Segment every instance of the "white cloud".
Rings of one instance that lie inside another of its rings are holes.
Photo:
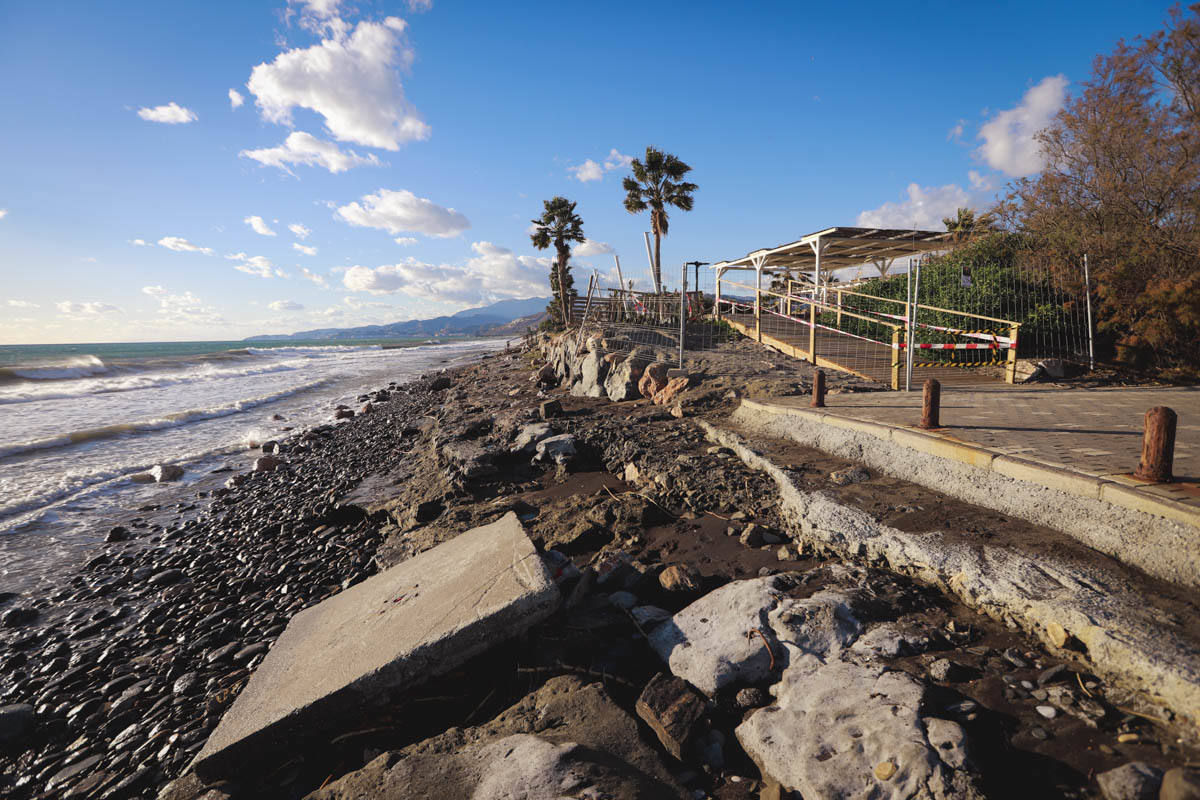
[[[433,0],[407,0],[407,6],[412,13],[422,13],[431,10],[433,5]]]
[[[973,189],[982,192],[991,190],[993,187],[992,181],[990,176],[983,175],[975,170],[968,170],[968,177]]]
[[[149,286],[143,287],[141,291],[145,294],[157,297],[167,294],[167,288],[157,285],[155,286]]]
[[[382,22],[362,21],[349,33],[345,25],[329,26],[330,37],[311,47],[293,49],[280,54],[273,61],[255,66],[247,84],[264,119],[279,124],[291,125],[293,108],[307,108],[324,117],[328,129],[335,139],[388,150],[397,150],[402,142],[428,139],[430,129],[405,97],[397,70],[410,64],[415,55],[402,38],[407,23],[396,17],[388,17]],[[333,11],[337,4],[309,2],[307,7]]]
[[[179,252],[199,252],[210,256],[213,252],[211,248],[203,247],[194,244],[182,237],[168,236],[159,240],[158,244],[168,249]]]
[[[7,209],[0,209],[0,219],[2,219],[9,213]]]
[[[29,301],[11,299],[7,301],[7,305],[11,307],[24,308],[40,308],[40,305]]]
[[[279,312],[287,311],[291,312],[304,310],[304,305],[291,300],[281,300],[269,303],[268,307],[273,310]]]
[[[551,262],[548,258],[515,255],[512,251],[485,241],[471,244],[476,255],[460,265],[424,263],[411,258],[401,263],[371,268],[360,266],[351,267],[343,274],[343,285],[349,290],[383,294],[402,292],[411,297],[470,307],[506,298],[522,298],[547,294],[549,290],[548,272]]]
[[[579,182],[597,181],[603,178],[604,172],[601,164],[593,160],[589,159],[581,164],[567,168]]]
[[[334,16],[338,11],[340,0],[298,0],[299,4],[303,7],[304,12],[320,18],[326,18]],[[296,2],[296,0],[290,0],[290,2]]]
[[[281,272],[273,269],[272,261],[263,256],[248,256],[243,251],[233,254],[225,255],[226,259],[240,262],[234,268],[240,271],[266,279],[275,276],[283,277]]]
[[[394,190],[380,189],[377,193],[361,197],[361,203],[353,202],[337,209],[337,216],[354,226],[379,228],[394,235],[406,232],[414,232],[437,238],[450,238],[458,235],[470,227],[470,222],[464,215],[453,209],[444,208],[427,199],[418,197],[408,190]]]
[[[276,232],[270,228],[261,216],[254,215],[244,218],[244,223],[248,225],[257,233],[264,236],[277,236]]]
[[[632,163],[632,157],[619,152],[616,148],[612,148],[602,163],[589,159],[578,165],[568,167],[568,171],[580,182],[596,181],[602,179],[605,173],[627,167]]]
[[[311,231],[302,224],[298,223],[293,223],[288,225],[289,230],[297,237],[303,240],[308,238],[311,233]]]
[[[130,240],[130,243],[136,246],[151,246],[151,243],[143,239],[139,238],[134,238],[136,239]]]
[[[956,140],[960,139],[964,132],[966,120],[959,119],[954,126],[952,126],[947,135],[947,141]]]
[[[60,313],[71,316],[95,316],[113,313],[123,313],[121,309],[114,305],[102,302],[84,302],[62,301],[54,304]]]
[[[207,305],[198,297],[189,291],[179,294],[170,294],[164,287],[145,287],[144,291],[157,297],[160,305],[158,312],[162,317],[157,324],[165,324],[174,327],[186,327],[200,325],[208,326],[228,323],[214,307]],[[154,292],[146,291],[150,289],[159,290]]]
[[[362,165],[381,165],[379,160],[373,153],[363,157],[351,150],[342,151],[335,143],[319,139],[304,131],[297,131],[289,134],[284,143],[275,147],[240,151],[239,155],[259,162],[268,166],[274,166],[292,174],[288,164],[297,164],[309,166],[320,166],[335,174]]]
[[[301,267],[301,274],[305,279],[309,280],[323,288],[330,288],[327,279],[322,275],[312,272],[305,268]]]
[[[396,237],[394,240],[397,245],[404,246],[412,246],[417,244],[418,240],[413,237]]]
[[[157,106],[152,108],[144,107],[138,110],[138,116],[147,121],[169,124],[176,124],[189,123],[198,119],[197,115],[189,109],[180,106],[173,101],[168,104]]]
[[[228,91],[228,96],[230,103],[232,109],[236,109],[243,105],[244,101],[243,95],[235,89],[231,88]]]
[[[856,225],[863,227],[898,228],[906,229],[941,230],[945,227],[941,221],[944,217],[953,216],[958,207],[970,207],[971,203],[968,193],[955,183],[939,187],[921,187],[915,182],[909,184],[906,190],[907,198],[900,202],[887,202],[877,208],[860,212]]]
[[[572,251],[572,255],[582,258],[614,253],[612,246],[606,243],[588,239],[577,245]]]
[[[1065,101],[1068,80],[1064,75],[1048,76],[1026,92],[1020,104],[1014,108],[1000,112],[981,127],[977,138],[983,140],[983,144],[974,152],[988,164],[1011,177],[1021,177],[1031,175],[1043,169],[1043,159],[1040,145],[1034,138],[1035,134],[1048,126]]]
[[[297,251],[309,256],[314,256],[318,253],[318,248],[314,246],[308,246],[298,243],[293,243],[292,248]]]

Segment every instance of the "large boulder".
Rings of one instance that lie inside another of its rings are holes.
[[[645,369],[645,361],[638,357],[637,353],[632,354],[611,368],[605,382],[605,391],[610,401],[619,402],[638,399],[641,395],[638,386]]]
[[[423,800],[427,798],[445,798],[554,800],[567,797],[591,797],[618,800],[679,800],[689,796],[675,783],[653,751],[642,741],[635,721],[610,699],[599,683],[586,684],[574,675],[554,678],[485,725],[465,729],[453,728],[438,736],[380,756],[361,769],[348,774],[309,795],[306,800],[356,800],[368,797],[378,800]]]
[[[669,405],[674,402],[679,395],[688,388],[691,379],[685,375],[669,378],[666,385],[653,395],[652,402],[659,405]]]
[[[646,398],[651,398],[667,386],[670,366],[665,362],[659,361],[648,365],[638,383],[639,393]]]
[[[477,441],[467,440],[450,442],[442,446],[442,452],[450,469],[465,480],[469,480],[495,474],[498,468],[493,463],[498,453],[494,448],[488,447]]]
[[[589,351],[580,362],[579,372],[580,380],[572,388],[571,393],[575,396],[582,396],[599,398],[605,394],[604,384],[609,370],[609,363],[604,360],[603,354],[599,349]]]
[[[229,778],[258,761],[343,725],[392,692],[405,690],[454,669],[494,645],[520,635],[555,611],[559,601],[558,590],[516,516],[511,512],[492,524],[475,528],[376,575],[294,616],[194,760],[191,768],[205,781]]]

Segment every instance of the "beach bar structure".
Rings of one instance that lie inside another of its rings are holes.
[[[742,257],[709,265],[715,276],[715,310],[718,317],[750,338],[819,367],[828,367],[900,388],[930,376],[947,381],[944,364],[915,362],[906,356],[906,346],[930,347],[930,343],[916,343],[913,327],[916,319],[915,297],[907,301],[860,294],[851,286],[832,281],[835,271],[869,265],[880,278],[886,278],[900,259],[918,259],[928,254],[950,250],[954,243],[954,233],[943,231],[849,227],[832,227],[813,232],[793,242],[751,252]],[[1011,383],[1016,370],[1016,322],[925,306],[929,310],[962,317],[963,336],[976,335],[974,330],[986,327],[1001,330],[988,336],[989,343],[941,344],[941,348],[1004,348],[1005,378]],[[973,370],[957,370],[950,382],[993,382],[996,378]]]

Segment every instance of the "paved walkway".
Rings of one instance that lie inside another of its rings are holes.
[[[1200,509],[1200,387],[1146,388],[1060,389],[1054,387],[1001,385],[993,387],[942,387],[940,435],[1017,458],[1026,459],[1117,482]],[[1147,485],[1130,478],[1140,459],[1144,414],[1151,406],[1166,405],[1179,414],[1173,470],[1177,481],[1168,485]],[[825,412],[867,421],[902,427],[917,426],[921,415],[921,391],[827,395]],[[771,403],[807,407],[811,398],[772,398]]]

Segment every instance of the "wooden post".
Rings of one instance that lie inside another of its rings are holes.
[[[821,408],[825,407],[824,399],[826,391],[826,376],[823,370],[817,369],[814,374],[813,387],[813,395],[810,407]]]
[[[892,340],[892,386],[893,390],[899,390],[900,382],[900,367],[901,351],[900,346],[901,332],[901,328],[897,326],[893,327]]]
[[[1017,360],[1017,346],[1019,327],[1019,323],[1012,325],[1009,329],[1010,345],[1008,350],[1007,363],[1005,369],[1005,379],[1007,383],[1011,384],[1015,383]]]
[[[1144,423],[1144,433],[1141,459],[1134,477],[1144,480],[1159,482],[1172,482],[1173,456],[1177,423],[1177,414],[1170,408],[1163,406],[1157,406],[1146,412]]]
[[[716,269],[715,300],[714,304],[715,318],[719,321],[721,318],[721,311],[720,307],[721,299],[721,280],[724,270],[720,268]]]
[[[837,306],[837,326],[840,331],[842,323],[842,313],[843,295],[842,290],[836,290]]]
[[[923,400],[921,428],[930,429],[940,427],[940,381],[930,378],[925,381],[923,389]]]
[[[785,300],[786,306],[786,315],[790,317],[792,314],[792,298],[791,300],[793,289],[792,284],[793,282],[790,277],[790,273],[788,273],[789,276],[786,281],[786,289],[785,291],[787,296]]]

